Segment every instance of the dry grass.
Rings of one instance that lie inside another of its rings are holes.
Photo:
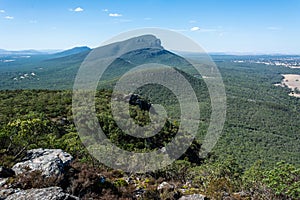
[[[282,74],[283,78],[284,77],[281,83],[282,84],[274,84],[277,86],[287,87],[291,89],[291,93],[288,94],[291,96],[300,98],[300,75],[296,74]]]

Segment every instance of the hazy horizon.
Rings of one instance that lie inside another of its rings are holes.
[[[300,52],[298,53],[294,53],[276,52],[244,52],[220,51],[209,51],[205,53],[211,54],[230,55],[237,55],[235,56],[244,55],[295,55],[300,56]],[[6,49],[0,48],[0,50],[11,51],[16,51],[14,52],[23,51],[36,51],[44,53],[58,53],[64,51],[65,51],[78,47],[88,47],[92,49],[98,47],[92,47],[85,45],[81,46],[73,46],[68,48],[62,49],[35,49],[31,48],[27,49]],[[185,53],[196,53],[194,52],[182,52]],[[172,49],[169,51],[173,51]],[[100,47],[101,45],[97,46]],[[1,52],[0,54],[1,56]]]

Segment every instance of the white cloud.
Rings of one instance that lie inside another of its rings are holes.
[[[122,15],[123,14],[114,13],[110,13],[109,16],[112,17],[121,17]]]
[[[110,10],[106,9],[101,10],[104,12],[108,12]]]
[[[5,10],[0,10],[0,13],[5,13]]]
[[[14,17],[10,16],[6,16],[3,18],[10,20],[14,19]]]
[[[80,12],[84,11],[83,8],[79,7],[77,7],[77,8],[73,10],[76,12]]]
[[[222,30],[213,29],[209,29],[201,28],[197,26],[193,27],[189,30],[192,31],[207,32],[219,32]]]
[[[200,29],[201,28],[196,26],[194,27],[193,27],[189,30],[194,31],[199,31]]]
[[[78,7],[74,9],[69,9],[69,11],[76,12],[80,12],[84,11],[84,9],[80,7]]]

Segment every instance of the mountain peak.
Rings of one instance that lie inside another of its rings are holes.
[[[98,58],[102,57],[107,57],[126,54],[127,53],[134,50],[150,48],[163,50],[164,49],[161,45],[161,41],[153,35],[143,35],[141,36],[135,37],[125,40],[112,43],[97,48],[93,50],[93,55],[90,55]]]
[[[134,43],[136,43],[137,46],[145,46],[149,48],[160,48],[162,49],[161,43],[160,39],[156,38],[154,35],[150,35],[150,34],[148,35],[144,35],[132,38],[126,41]]]

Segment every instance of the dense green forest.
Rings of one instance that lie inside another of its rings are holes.
[[[247,161],[249,158],[254,160],[261,159],[265,159],[269,163],[276,162],[280,160],[284,160],[299,165],[299,125],[299,99],[288,96],[289,89],[274,86],[275,83],[279,83],[282,78],[281,74],[288,73],[299,73],[298,70],[277,66],[270,66],[259,64],[243,64],[229,63],[222,61],[216,61],[221,71],[225,85],[228,104],[227,109],[227,115],[225,129],[222,140],[218,143],[219,147],[215,149],[221,153],[225,151],[226,153],[235,155],[244,165],[248,166]]]
[[[185,194],[202,193],[214,199],[220,199],[224,192],[234,195],[239,195],[234,192],[245,191],[253,198],[270,198],[279,199],[292,198],[297,199],[299,195],[299,162],[297,154],[298,150],[288,147],[292,145],[292,141],[287,141],[288,145],[280,144],[277,138],[264,136],[267,132],[266,127],[258,124],[258,121],[253,121],[253,124],[247,123],[248,129],[245,124],[239,124],[240,120],[235,122],[233,117],[230,121],[236,125],[232,126],[227,120],[224,134],[218,145],[207,159],[200,159],[196,156],[201,146],[201,138],[194,141],[192,145],[184,155],[170,166],[166,168],[147,175],[135,175],[140,177],[141,182],[148,191],[144,197],[151,199],[154,195],[166,199],[163,195],[176,195],[171,193],[158,195],[156,190],[151,188],[162,180],[174,183],[185,190]],[[77,166],[84,166],[88,168],[95,168],[100,172],[107,171],[107,175],[120,196],[133,192],[130,188],[126,188],[126,182],[122,181],[122,175],[115,177],[115,172],[107,168],[90,156],[81,142],[73,123],[71,108],[72,91],[28,90],[1,91],[1,130],[0,134],[1,150],[1,165],[10,166],[22,158],[25,150],[39,147],[48,148],[60,148],[74,155],[77,159]],[[169,141],[177,132],[177,124],[173,121],[168,121],[158,135],[151,138],[151,141],[147,144],[144,140],[130,137],[121,133],[111,116],[109,103],[112,91],[102,90],[96,94],[96,108],[99,121],[108,137],[116,144],[122,148],[132,151],[146,151],[157,148]],[[148,122],[147,112],[142,110],[137,106],[131,106],[131,116],[139,123],[143,124]],[[268,114],[271,105],[267,104],[259,104],[259,109]],[[282,107],[271,106],[273,112],[281,113]],[[245,131],[258,133],[252,135],[251,139],[245,138]],[[265,123],[276,127],[276,122],[266,120]],[[248,148],[247,156],[243,155],[244,147]],[[192,181],[192,185],[186,186],[186,181]],[[292,128],[291,135],[297,143],[297,138],[292,133]],[[105,186],[106,190],[110,191],[112,186]],[[269,156],[276,153],[277,159]],[[25,181],[20,177],[14,181]],[[239,101],[247,106],[247,101]],[[247,115],[240,112],[246,120]],[[31,180],[30,184],[38,184]],[[283,159],[287,162],[277,162]],[[257,145],[250,145],[253,141]],[[282,150],[275,151],[276,147]],[[294,148],[299,148],[296,143]],[[267,143],[270,146],[262,146]],[[91,178],[91,184],[95,184]],[[281,118],[286,117],[283,113]],[[54,182],[50,184],[58,185]],[[290,115],[294,113],[291,110]]]

